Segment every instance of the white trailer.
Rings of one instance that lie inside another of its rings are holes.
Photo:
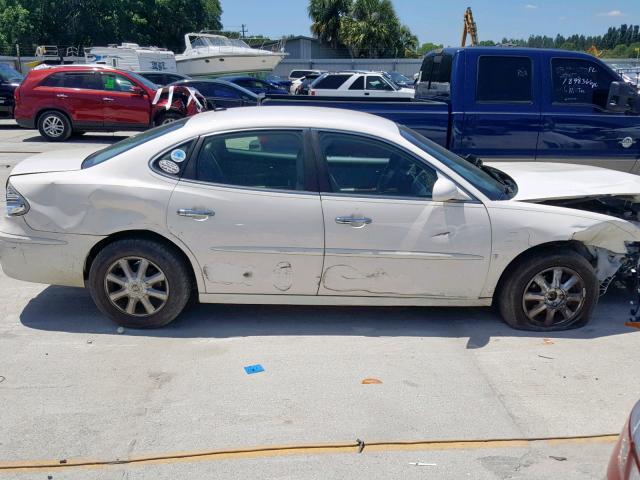
[[[135,71],[177,72],[175,56],[173,52],[166,49],[154,47],[141,47],[137,44],[133,43],[124,43],[119,45],[112,44],[106,47],[95,47],[85,48],[85,59],[87,63],[95,63],[104,64],[118,68]]]

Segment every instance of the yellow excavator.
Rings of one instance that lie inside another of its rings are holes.
[[[470,36],[471,40],[470,46],[478,46],[477,29],[476,24],[474,20],[472,10],[468,6],[464,14],[464,25],[461,44],[462,48],[466,46],[467,36],[468,34]]]

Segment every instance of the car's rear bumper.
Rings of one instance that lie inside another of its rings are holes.
[[[85,261],[92,247],[103,237],[88,235],[62,234],[45,232],[37,232],[30,229],[22,219],[10,219],[4,218],[0,223],[0,263],[5,274],[15,279],[38,283],[83,287]]]
[[[34,129],[35,127],[35,123],[34,119],[30,118],[15,118],[16,121],[20,127],[30,129]]]

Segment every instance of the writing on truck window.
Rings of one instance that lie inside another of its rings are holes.
[[[605,108],[610,83],[614,80],[610,73],[595,63],[587,60],[575,59],[552,59],[553,102],[558,103],[574,103],[593,104]]]

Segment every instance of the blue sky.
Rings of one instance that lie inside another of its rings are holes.
[[[500,40],[504,37],[513,38],[526,38],[531,34],[545,34],[553,37],[557,33],[568,35],[574,33],[603,34],[609,26],[617,26],[623,23],[640,24],[640,0],[524,0],[393,0],[396,11],[402,22],[408,25],[419,38],[421,43],[428,41],[456,46],[460,41],[463,14],[466,7],[472,6],[480,40]],[[222,21],[226,29],[239,30],[242,23],[246,24],[250,34],[261,34],[277,37],[288,34],[308,35],[310,22],[306,10],[307,0],[221,0],[223,10]]]

